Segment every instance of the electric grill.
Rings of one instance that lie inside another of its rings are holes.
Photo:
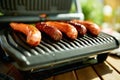
[[[105,61],[107,57],[107,53],[111,50],[115,49],[119,47],[119,44],[117,40],[112,36],[102,32],[96,37],[91,36],[90,34],[86,34],[85,36],[81,37],[80,36],[75,40],[70,40],[65,37],[61,40],[57,42],[52,41],[49,37],[45,37],[48,36],[44,34],[41,43],[36,47],[30,47],[30,46],[26,44],[24,35],[18,32],[13,31],[9,26],[8,23],[12,21],[21,22],[37,22],[47,20],[64,20],[79,19],[83,19],[83,15],[82,18],[80,16],[76,17],[73,14],[82,14],[78,8],[78,5],[77,8],[78,13],[72,13],[72,16],[69,14],[67,14],[69,9],[72,2],[73,1],[75,3],[79,0],[45,0],[46,1],[40,0],[1,0],[0,3],[0,9],[4,12],[6,16],[1,16],[0,21],[1,25],[4,26],[0,31],[0,37],[1,55],[3,59],[8,59],[9,57],[14,60],[13,63],[17,69],[18,69],[24,74],[26,79],[38,79],[40,80],[50,76],[75,69],[81,68],[90,65],[98,63]],[[45,13],[50,16],[46,18],[44,18],[36,16],[36,15]],[[10,14],[14,14],[16,12],[17,16],[10,15]],[[68,15],[70,16],[63,17],[63,15]],[[65,1],[69,4],[65,5]],[[68,7],[64,7],[61,5],[64,5]],[[29,16],[26,15],[30,14],[29,15]],[[58,4],[59,1],[59,6]],[[50,7],[45,7],[48,6]],[[42,11],[37,11],[40,10]]]

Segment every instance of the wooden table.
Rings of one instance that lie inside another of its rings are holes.
[[[120,80],[120,57],[114,56],[113,55],[109,55],[107,58],[107,60],[103,63],[99,63],[101,64],[94,65],[87,67],[76,70],[75,70],[61,74],[54,76],[53,76],[49,78],[44,80]],[[9,63],[6,63],[0,62],[0,72],[7,74],[10,76],[11,76],[16,80],[24,80],[23,76],[21,74],[14,66]]]

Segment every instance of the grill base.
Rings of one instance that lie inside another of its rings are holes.
[[[67,72],[74,70],[75,70],[86,67],[88,66],[97,64],[105,61],[108,55],[108,53],[102,53],[104,54],[99,54],[95,56],[97,57],[88,58],[84,59],[86,58],[77,61],[75,62],[65,64],[59,65],[55,67],[53,67],[46,69],[41,69],[43,70],[39,69],[34,71],[20,71],[23,75],[25,79],[26,80],[30,80],[28,79],[33,80],[45,80],[43,79],[48,78],[52,76],[53,76]]]
[[[1,57],[7,61],[11,60],[11,56],[14,61],[16,68],[18,68],[23,75],[24,75],[25,79],[26,80],[32,79],[33,80],[39,80],[55,75],[73,70],[77,70],[76,69],[85,67],[91,65],[97,64],[105,61],[107,57],[108,51],[118,48],[119,46],[118,42],[114,37],[104,33],[99,33],[101,34],[97,37],[93,37],[90,35],[86,35],[83,37],[78,37],[76,40],[72,41],[68,40],[65,38],[64,38],[60,41],[55,43],[50,41],[49,39],[43,39],[40,45],[34,48],[30,47],[25,43],[25,39],[23,35],[18,33],[15,34],[10,28],[1,31],[0,35],[1,49],[0,48],[1,53]]]
[[[44,69],[45,68],[41,69],[34,69],[36,70],[32,69],[28,71],[23,71],[19,70],[22,74],[23,75],[25,80],[44,80],[45,78],[49,78],[49,77],[57,75],[63,73],[68,72],[74,70],[75,70],[86,67],[92,65],[98,64],[103,62],[105,61],[107,57],[109,52],[104,52],[106,53],[100,53],[102,54],[95,55],[91,57],[90,56],[88,57],[83,58],[76,61],[70,62],[69,62],[55,66],[52,66],[48,68]],[[5,54],[3,50],[0,48],[0,52],[3,52],[1,53],[0,54],[0,59],[5,62],[5,61],[10,62],[12,61],[13,63],[14,61],[9,55]]]

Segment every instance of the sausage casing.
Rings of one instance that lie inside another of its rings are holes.
[[[52,21],[48,21],[47,23],[46,21],[46,24],[57,28],[58,29],[62,32],[66,34],[68,38],[72,39],[76,39],[78,35],[78,33],[75,27],[74,26],[67,23],[61,22]]]
[[[72,20],[73,22],[78,23],[84,25],[89,33],[90,33],[94,36],[98,36],[100,32],[101,31],[99,26],[96,24],[89,21],[85,21],[77,20]]]
[[[35,26],[27,24],[21,23],[12,23],[14,22],[10,23],[10,27],[14,30],[21,32],[27,36],[27,40],[26,41],[29,45],[34,46],[36,46],[40,43],[41,39],[41,33]]]
[[[61,31],[54,27],[48,25],[43,22],[40,22],[36,24],[36,26],[40,31],[45,33],[50,36],[53,40],[58,41],[62,39],[62,35]]]
[[[84,36],[86,34],[87,30],[85,26],[81,24],[73,22],[74,21],[69,21],[68,23],[74,26],[77,30],[80,36]]]

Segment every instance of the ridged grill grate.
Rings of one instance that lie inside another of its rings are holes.
[[[13,33],[7,34],[9,33],[5,34],[4,39],[7,40],[9,45],[11,45],[11,47],[13,47],[17,50],[21,52],[24,56],[40,55],[44,54],[42,55],[45,55],[54,54],[54,52],[58,52],[61,51],[61,52],[63,51],[75,49],[87,47],[91,46],[102,45],[109,43],[110,43],[115,40],[113,39],[115,38],[109,37],[106,36],[108,35],[100,34],[97,38],[95,37],[90,37],[86,35],[83,37],[82,38],[80,37],[73,41],[68,40],[64,38],[58,42],[54,42],[56,43],[49,41],[51,40],[45,40],[45,38],[43,42],[43,39],[40,44],[36,47],[34,48],[28,47],[30,46],[26,44],[25,39],[22,34],[16,35],[18,34]]]

